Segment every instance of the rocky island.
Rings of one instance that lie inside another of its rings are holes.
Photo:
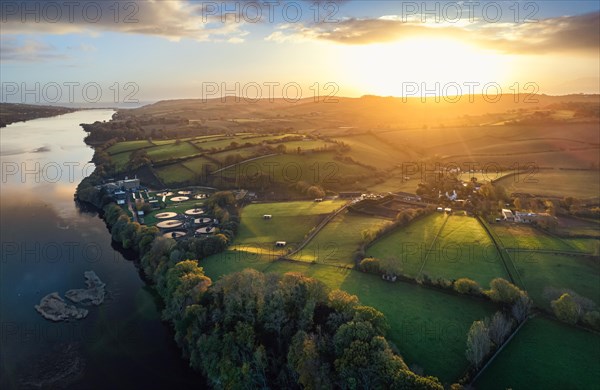
[[[56,291],[45,296],[41,299],[40,304],[33,307],[46,319],[57,322],[62,321],[78,320],[86,317],[88,313],[88,310],[81,308],[77,308],[76,306],[67,304],[63,298]]]
[[[78,320],[86,317],[88,313],[87,309],[77,307],[69,304],[56,292],[52,292],[42,298],[39,305],[33,307],[45,318],[52,321],[65,321]],[[92,305],[98,306],[104,301],[105,293],[105,285],[95,273],[93,270],[84,272],[87,289],[73,289],[66,291],[65,296],[72,302],[87,306]]]
[[[87,306],[92,305],[98,306],[104,301],[105,291],[105,285],[93,271],[86,271],[84,275],[86,279],[86,283],[87,289],[74,289],[68,290],[65,294],[66,297],[73,302]]]

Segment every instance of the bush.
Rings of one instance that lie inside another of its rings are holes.
[[[551,302],[551,306],[557,318],[564,322],[571,324],[576,324],[579,320],[581,312],[581,308],[573,299],[568,293],[564,293],[560,298]]]
[[[455,281],[453,286],[455,291],[461,294],[476,295],[481,295],[481,288],[478,283],[468,278],[460,278]]]
[[[511,304],[513,303],[523,295],[527,294],[523,291],[519,289],[519,288],[506,280],[501,278],[495,278],[490,284],[490,290],[486,291],[486,293],[493,301]]]
[[[583,319],[583,323],[591,328],[596,330],[600,330],[600,312],[596,311],[591,311],[584,314]]]
[[[381,265],[379,260],[375,258],[365,258],[360,262],[359,266],[360,270],[364,272],[375,274],[380,274],[381,272]]]

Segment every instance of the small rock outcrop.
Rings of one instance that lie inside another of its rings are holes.
[[[56,291],[43,297],[38,305],[34,305],[34,308],[45,318],[52,321],[65,321],[78,320],[84,318],[88,315],[88,310],[83,308],[79,308],[73,305],[68,304]],[[65,296],[72,302],[85,306],[94,305],[98,306],[104,301],[105,293],[105,285],[95,273],[93,270],[84,272],[87,289],[73,289],[66,291]]]
[[[86,279],[86,283],[87,289],[73,289],[69,290],[65,293],[65,297],[72,301],[86,306],[93,305],[99,306],[104,301],[105,293],[105,285],[93,271],[86,271],[84,275]]]
[[[82,319],[86,317],[88,313],[88,310],[67,304],[61,296],[56,291],[45,296],[41,299],[40,304],[33,307],[45,318],[52,321],[66,321]]]

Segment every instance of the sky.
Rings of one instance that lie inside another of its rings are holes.
[[[283,97],[292,101],[302,98],[333,96],[358,97],[364,95],[403,96],[449,95],[484,93],[534,93],[559,94],[600,92],[600,7],[598,1],[303,1],[92,1],[1,1],[0,6],[0,33],[1,101],[50,104],[77,103],[125,105],[181,98],[212,98],[235,94],[246,99]]]

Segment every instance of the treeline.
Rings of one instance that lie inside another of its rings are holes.
[[[559,296],[551,301],[551,306],[553,314],[560,320],[571,325],[578,324],[600,332],[600,313],[595,303],[591,299],[581,296],[572,290],[562,289],[551,293],[559,292]]]
[[[10,124],[16,122],[27,121],[32,119],[56,116],[76,111],[76,109],[64,107],[41,105],[35,105],[15,103],[0,103],[0,127],[5,127]]]
[[[253,270],[227,275],[211,286],[195,261],[182,261],[167,271],[166,283],[159,290],[166,301],[164,317],[173,322],[176,330],[176,340],[190,360],[191,366],[204,374],[213,387],[230,389],[253,388],[361,389],[366,388],[395,389],[443,389],[437,378],[419,376],[410,371],[400,356],[395,355],[384,336],[389,327],[382,313],[370,307],[360,305],[356,297],[339,290],[329,291],[322,282],[295,273],[279,274],[263,274]]]
[[[189,122],[187,119],[174,117],[170,118],[147,118],[133,117],[121,118],[122,114],[116,113],[111,121],[105,122],[101,122],[97,121],[91,124],[82,124],[83,129],[90,134],[85,138],[85,142],[89,144],[101,144],[112,139],[116,139],[117,141],[142,140],[150,137],[154,139],[166,139],[187,136],[195,133],[193,130],[188,128]],[[166,130],[167,127],[174,127],[178,130]],[[156,127],[164,127],[159,129]]]

